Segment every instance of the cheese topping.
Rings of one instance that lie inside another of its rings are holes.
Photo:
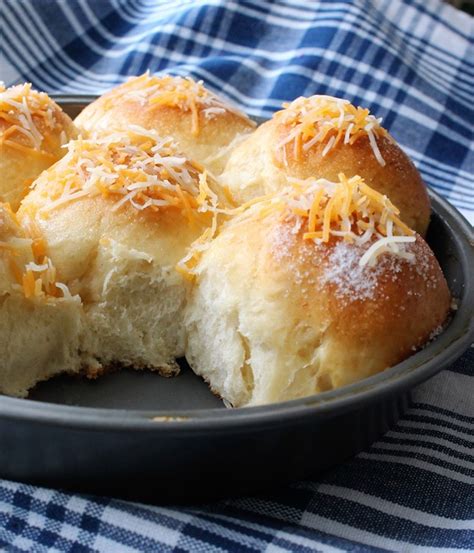
[[[56,160],[55,156],[46,151],[51,133],[60,126],[60,122],[57,117],[60,110],[49,97],[46,93],[36,91],[31,88],[31,84],[27,83],[6,89],[1,86],[0,91],[0,144],[27,153],[32,153]],[[64,132],[60,136],[62,145],[68,140]]]
[[[371,243],[359,261],[361,266],[367,265],[372,266],[376,263],[378,256],[385,251],[412,260],[414,255],[405,251],[403,244],[416,241],[415,233],[400,220],[399,211],[388,198],[368,186],[360,176],[348,178],[342,173],[338,175],[339,182],[332,182],[325,179],[308,179],[304,181],[296,179],[290,179],[291,188],[284,193],[284,203],[292,215],[302,218],[306,226],[303,238],[307,240],[313,240],[317,243],[328,243],[332,236],[359,246]]]
[[[63,283],[56,281],[56,270],[51,261],[48,257],[43,257],[41,265],[34,262],[27,263],[22,274],[21,284],[23,292],[26,298],[45,299],[55,297],[62,297],[68,299],[72,298],[71,294],[67,286]]]
[[[389,136],[387,132],[381,125],[382,118],[376,118],[366,109],[352,105],[348,100],[322,95],[316,95],[308,98],[300,97],[290,103],[283,104],[284,109],[275,114],[275,119],[291,127],[291,129],[285,138],[278,144],[277,149],[283,149],[283,160],[287,165],[287,155],[286,150],[289,144],[293,149],[295,159],[300,160],[303,154],[316,144],[325,144],[321,154],[324,157],[340,143],[352,145],[363,136],[367,136],[374,155],[380,165],[385,166],[385,161],[381,154],[377,142],[377,137]]]
[[[226,103],[204,87],[202,81],[197,82],[190,78],[167,76],[159,77],[151,76],[148,71],[141,76],[132,78],[122,85],[111,91],[105,98],[105,106],[109,107],[115,104],[118,100],[131,99],[136,100],[148,110],[153,110],[161,106],[177,107],[186,112],[191,112],[192,120],[192,126],[191,131],[193,135],[199,135],[199,113],[203,114],[207,119],[228,112],[233,113],[250,124],[255,125],[246,115],[236,108]]]
[[[38,257],[34,252],[34,240],[26,234],[20,226],[15,215],[8,204],[0,204],[0,253],[0,259],[4,264],[4,270],[8,268],[13,278],[12,289],[20,290],[27,299],[42,300],[46,301],[52,298],[58,298],[73,299],[67,286],[56,279],[56,270],[49,258],[43,254]],[[25,263],[19,260],[26,257],[35,260]]]
[[[48,174],[48,186],[38,187],[38,180],[33,186],[42,199],[42,205],[37,211],[40,216],[48,218],[48,212],[81,198],[101,196],[109,199],[113,202],[112,211],[119,210],[126,204],[139,211],[158,212],[165,209],[176,209],[182,212],[191,224],[208,221],[213,204],[217,204],[217,197],[209,188],[206,175],[201,166],[178,153],[175,145],[170,138],[162,138],[156,132],[131,125],[128,131],[116,132],[96,140],[77,140],[69,143],[68,152],[59,166],[53,167]]]
[[[334,239],[358,246],[357,251],[362,252],[359,261],[360,266],[374,266],[379,256],[384,252],[412,261],[415,255],[406,249],[406,244],[416,242],[415,233],[400,220],[399,211],[388,198],[368,186],[360,176],[347,178],[342,172],[337,183],[324,179],[289,179],[289,186],[280,192],[254,199],[235,209],[219,210],[231,216],[239,216],[244,219],[257,217],[262,220],[271,214],[279,213],[283,220],[295,219],[295,232],[303,231],[303,239],[317,243],[327,243]],[[196,266],[203,251],[208,248],[217,231],[208,229],[190,248],[187,255],[178,263],[178,270],[190,279],[194,279]]]

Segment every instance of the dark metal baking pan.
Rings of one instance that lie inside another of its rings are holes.
[[[398,365],[373,377],[340,389],[301,399],[269,406],[228,410],[183,363],[183,374],[170,380],[150,373],[127,371],[107,375],[93,382],[81,378],[59,377],[38,386],[27,400],[0,396],[0,477],[71,489],[160,502],[241,493],[285,481],[304,477],[347,459],[368,446],[395,423],[407,407],[411,388],[453,363],[474,340],[473,308],[474,304],[474,240],[471,226],[457,211],[432,191],[433,214],[427,238],[441,265],[453,295],[458,301],[458,308],[446,330],[424,349]],[[65,109],[74,116],[92,99],[88,97],[60,98]]]

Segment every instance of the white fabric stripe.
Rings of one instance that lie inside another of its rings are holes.
[[[275,535],[276,539],[280,538],[301,547],[305,547],[309,549],[313,549],[323,553],[343,553],[347,549],[342,549],[311,539],[295,534],[291,534],[280,529]],[[273,544],[269,544],[269,546],[264,550],[268,553],[276,551],[273,547],[278,547]],[[279,549],[287,553],[288,549]]]
[[[427,455],[434,460],[440,460],[451,464],[452,465],[472,471],[474,471],[474,462],[455,457],[427,446],[420,443],[416,445],[402,444],[398,444],[382,441],[377,442],[371,446],[372,450],[390,450],[416,454],[418,453]]]
[[[358,491],[354,489],[340,486],[326,484],[322,484],[317,487],[317,492],[343,499],[369,507],[388,515],[398,517],[419,524],[438,529],[461,530],[474,530],[474,519],[468,520],[457,520],[433,514],[413,508],[406,507],[400,504]]]
[[[438,425],[435,423],[423,422],[401,419],[397,424],[398,427],[417,429],[422,430],[425,432],[434,431],[442,433],[446,435],[446,439],[450,440],[449,437],[455,437],[463,440],[467,442],[471,442],[474,449],[474,434],[472,430],[464,432],[449,428]]]
[[[460,213],[474,226],[474,209],[469,209],[469,210],[461,206],[456,207]]]
[[[94,552],[96,551],[99,553],[143,553],[138,549],[127,546],[110,538],[98,534],[91,545]]]
[[[176,5],[174,4],[167,10],[163,12],[160,11],[160,16],[155,15],[155,9],[145,10],[142,6],[141,10],[135,9],[135,11],[131,8],[129,0],[122,0],[122,3],[118,0],[109,0],[119,9],[121,17],[125,22],[130,23],[134,25],[139,24],[152,24],[158,22],[164,18],[162,14],[169,15],[176,12]],[[206,6],[216,5],[220,4],[220,0],[206,0]]]
[[[181,535],[181,532],[163,525],[158,522],[153,522],[140,517],[133,513],[128,512],[126,517],[122,517],[122,511],[111,505],[107,505],[104,509],[100,517],[101,521],[109,524],[115,527],[128,531],[137,533],[140,535],[148,536],[159,535],[159,541],[164,544],[171,546],[176,546]]]
[[[454,192],[441,186],[436,185],[431,182],[427,181],[427,182],[433,189],[439,193],[452,205],[460,212],[464,209],[465,211],[470,213],[465,217],[471,224],[473,223],[472,218],[474,214],[474,203],[465,199],[464,199]]]
[[[349,13],[358,16],[360,13],[360,8],[355,5],[334,2],[329,5],[324,5],[318,4],[318,17],[332,17],[338,21]],[[451,64],[453,60],[457,61],[456,57],[443,49],[432,44],[427,44],[422,47],[433,50],[427,57],[429,61],[438,54],[442,55],[445,63]],[[128,13],[128,5],[125,1],[121,8],[122,15],[127,10],[126,20],[133,24],[142,23],[147,14],[143,11],[138,15]],[[307,3],[302,4],[296,3],[300,10],[300,17],[301,21],[315,21],[311,14],[306,18],[302,17],[309,13]],[[287,6],[279,6],[274,4],[272,7],[272,13],[275,17],[275,12],[279,11],[283,8],[288,9]],[[159,22],[163,17],[161,11],[159,15],[146,22]],[[419,47],[421,43],[415,35],[411,35],[409,39],[416,43]],[[220,1],[207,1],[205,5],[221,5]],[[282,16],[281,21],[282,26],[287,27],[288,20]],[[261,19],[264,13],[258,11],[255,19]],[[237,12],[240,8],[240,5],[235,3]],[[370,16],[370,12],[366,12],[366,17]],[[466,37],[469,33],[469,29],[466,29]],[[253,4],[262,5],[252,0]],[[391,21],[392,24],[397,25],[397,22]],[[285,4],[293,3],[286,0]],[[372,31],[372,26],[368,28]],[[228,3],[226,3],[226,8],[228,7]],[[372,19],[371,22],[375,23]],[[385,12],[385,10],[380,11]]]
[[[277,16],[281,15],[283,19],[288,16],[290,17],[294,17],[301,21],[305,21],[307,25],[315,20],[314,11],[308,9],[308,5],[306,5],[306,8],[292,8],[286,5],[280,5],[274,2],[271,6],[271,10],[273,14]],[[252,4],[257,8],[262,6],[262,2],[258,0],[247,0],[247,3]],[[261,17],[265,14],[259,11],[260,17]]]
[[[449,371],[442,371],[423,384],[414,389],[413,394],[413,402],[429,404],[464,416],[474,417],[474,390],[474,378],[470,376]]]
[[[86,18],[91,24],[95,31],[97,31],[104,38],[114,43],[114,45],[121,44],[135,44],[145,38],[152,36],[154,32],[154,29],[149,29],[131,36],[123,36],[114,34],[107,29],[95,15],[91,9],[87,0],[79,0],[74,4],[75,8],[79,4]],[[179,11],[177,7],[172,7],[167,11],[175,15],[180,11],[184,11],[187,7],[180,7]],[[164,13],[160,12],[160,18],[166,18],[166,12]],[[144,20],[139,20],[142,25]],[[122,12],[120,10],[120,16],[122,16]]]
[[[267,553],[288,553],[288,550],[276,545],[272,543],[268,544],[264,551]]]
[[[197,528],[205,527],[206,531],[217,536],[225,536],[225,538],[233,541],[237,544],[245,545],[250,548],[259,548],[262,544],[263,539],[246,532],[245,523],[241,529],[233,529],[226,526],[222,526],[218,522],[212,521],[207,518],[203,519],[196,517],[191,517],[189,524]]]
[[[2,501],[0,501],[0,513],[2,513],[8,515],[12,513],[13,509],[13,504]],[[4,487],[3,485],[3,481],[2,484],[3,488]]]
[[[293,64],[273,69],[266,69],[256,61],[249,59],[239,60],[247,67],[251,68],[257,73],[269,79],[273,79],[288,73],[292,73],[304,76],[311,80],[314,80],[314,71],[297,64]],[[383,84],[389,77],[385,71],[376,69],[371,70],[371,66],[364,62],[357,62],[357,67],[361,73],[371,73],[371,77]],[[337,52],[314,48],[313,52],[318,51],[321,56],[325,55],[327,60],[331,61],[337,57],[338,61],[347,67],[354,66],[354,60]],[[438,113],[443,113],[444,108],[442,104],[416,90],[416,97],[426,105],[430,107]],[[453,114],[449,114],[451,119],[468,130],[470,127],[469,122]],[[403,88],[403,82],[398,78],[391,76],[391,81],[394,87]],[[420,112],[411,109],[411,118],[414,120],[420,116]],[[381,105],[388,108],[388,100],[384,103],[377,102]],[[337,81],[340,87],[343,85],[342,81]],[[449,131],[449,128],[443,125],[444,129]],[[436,128],[439,128],[440,124],[436,123]],[[460,138],[466,140],[464,136]],[[429,120],[432,126],[431,119]]]
[[[342,523],[309,512],[305,512],[302,517],[300,523],[310,528],[322,531],[334,536],[339,536],[349,540],[356,540],[366,545],[383,548],[385,549],[389,548],[400,553],[472,553],[472,550],[457,548],[441,548],[416,545],[412,543],[389,538],[376,534]]]
[[[460,191],[457,190],[457,185],[448,186],[442,183],[438,180],[432,180],[431,177],[428,177],[426,172],[421,171],[423,177],[427,184],[428,184],[436,191],[441,194],[444,198],[449,200],[453,204],[457,204],[463,206],[468,209],[474,210],[474,201],[464,197],[462,190]]]
[[[419,153],[417,153],[419,160],[414,160],[413,156],[409,156],[415,161],[419,169],[437,179],[446,183],[456,183],[456,188],[460,185],[465,192],[469,192],[469,196],[474,196],[471,192],[473,188],[474,184],[470,178],[462,176],[465,171],[459,170],[459,173],[456,173],[456,169],[452,167],[448,170],[449,166],[445,165],[446,169],[441,170],[434,167],[434,164],[430,163],[433,158],[428,158],[427,156],[421,157]],[[430,159],[430,162],[426,161]]]
[[[404,150],[412,159],[417,167],[425,172],[430,174],[434,177],[449,183],[457,182],[461,183],[466,191],[472,192],[474,184],[473,178],[468,171],[464,170],[460,167],[456,167],[448,164],[438,159],[431,157],[425,152],[421,152],[410,147],[408,144],[400,143]],[[469,154],[474,152],[473,146],[467,148]]]
[[[18,69],[14,67],[5,59],[3,51],[0,51],[0,79],[5,83],[16,83],[20,79],[20,75],[17,70]]]
[[[415,19],[416,15],[420,16],[418,7],[421,6],[425,8],[431,3],[431,7],[427,8],[435,12],[440,20],[437,26],[443,25],[443,18],[449,25],[444,26],[448,31],[455,34],[456,39],[469,41],[472,33],[472,26],[469,16],[458,9],[454,9],[444,2],[437,0],[423,0],[423,2],[418,2],[418,6],[403,4],[405,14],[409,20]],[[381,11],[389,18],[393,10],[393,6],[391,0],[385,0],[384,5]],[[429,12],[428,15],[422,13],[420,18],[429,25],[431,18]],[[417,36],[422,35],[419,31],[419,22],[415,28]],[[446,51],[446,47],[439,46],[440,50]],[[474,69],[474,65],[470,62],[466,63]],[[431,29],[427,29],[430,34],[430,39],[432,36]],[[442,11],[450,11],[443,16]]]
[[[463,179],[463,178],[448,174],[442,174],[439,170],[433,169],[428,165],[423,162],[417,162],[417,167],[423,174],[428,175],[434,179],[439,189],[443,184],[447,191],[452,191],[456,193],[460,193],[462,198],[466,199],[466,195],[470,200],[471,196],[474,200],[474,194],[471,193],[474,183],[471,184],[468,179]]]
[[[133,504],[138,507],[147,511],[156,513],[162,516],[166,516],[172,519],[177,520],[185,524],[190,524],[195,526],[199,526],[202,524],[208,525],[213,529],[207,528],[219,535],[217,528],[217,523],[208,520],[202,521],[197,521],[193,518],[201,515],[207,517],[217,517],[217,514],[189,508],[187,513],[170,508],[162,507],[157,507],[150,505],[135,503]],[[235,519],[242,528],[239,530],[226,528],[226,533],[232,536],[234,540],[239,541],[241,535],[249,542],[253,541],[256,542],[261,540],[259,538],[245,534],[245,527],[249,526],[248,522]],[[260,531],[266,531],[269,535],[273,535],[274,531],[265,527]],[[227,519],[232,520],[228,516]]]
[[[474,485],[474,478],[457,472],[453,470],[421,460],[410,457],[401,457],[384,454],[367,452],[363,452],[358,455],[358,458],[385,462],[401,464],[402,465],[414,467],[425,470],[468,485]]]
[[[144,504],[138,503],[132,503],[136,506],[151,513],[156,513],[176,520],[184,524],[186,524],[190,522],[192,518],[192,514],[185,513],[181,511],[170,508],[164,507],[159,507],[151,505]],[[129,503],[126,503],[125,506],[129,505]]]
[[[471,432],[474,426],[474,420],[470,422],[460,420],[457,418],[440,412],[436,412],[425,408],[416,406],[417,407],[410,408],[407,412],[408,415],[417,415],[429,417],[436,420],[443,421],[465,428]],[[436,408],[436,405],[432,406]]]
[[[460,213],[463,208],[470,213],[469,217],[465,217],[469,222],[474,213],[474,204],[467,200],[462,198],[462,194],[458,194],[449,189],[434,182],[427,178],[425,178],[425,182],[435,191],[446,199],[450,205],[455,207]]]
[[[442,25],[443,18],[442,12],[447,11],[450,15],[445,19],[451,22],[456,20],[458,34],[462,38],[468,40],[470,37],[472,25],[471,18],[466,14],[458,9],[456,9],[445,3],[438,0],[423,0],[417,4],[431,11],[436,12],[440,20],[439,25]],[[318,12],[331,11],[338,9],[344,12],[349,6],[345,3],[331,2],[330,4],[318,4]],[[393,0],[386,0],[383,4],[379,3],[380,8],[378,12],[385,15],[388,13],[387,6],[391,6]],[[401,18],[395,15],[395,21],[391,19],[390,22],[395,26],[400,26],[402,22]],[[406,14],[406,3],[396,2],[400,6],[403,14]],[[307,3],[303,2],[300,3],[296,0],[297,4],[301,5],[302,9],[307,9]],[[417,36],[413,34],[413,30],[408,29],[411,38],[417,39]],[[353,9],[361,8],[354,2],[349,7]],[[421,17],[426,18],[430,18],[430,14],[422,14]],[[284,0],[285,4],[294,3],[292,0]],[[444,52],[442,47],[432,46]],[[469,64],[474,70],[474,63]]]
[[[473,175],[467,171],[466,171],[461,168],[454,167],[445,163],[441,160],[429,157],[425,154],[420,154],[420,152],[411,148],[408,145],[403,147],[406,152],[418,162],[422,162],[430,166],[434,169],[439,167],[441,172],[440,175],[447,173],[456,177],[460,176],[465,177],[465,182],[472,183],[473,179]],[[470,151],[474,150],[474,146],[470,147]]]
[[[32,551],[35,544],[32,540],[21,535],[17,535],[11,543],[11,546],[17,548],[26,552]],[[60,553],[58,549],[54,548],[50,549],[50,553]]]
[[[234,516],[229,515],[220,513],[209,513],[205,511],[192,509],[190,511],[198,515],[209,516],[216,519],[230,522],[239,526],[243,527],[247,527],[253,530],[272,536],[274,535],[274,529],[255,522],[240,519]],[[234,500],[227,500],[222,503],[231,505],[238,502]],[[287,538],[284,536],[292,536],[294,535],[283,531],[280,531],[285,539]]]
[[[273,11],[265,17],[269,23],[287,28],[296,29],[308,29],[308,22],[301,23],[292,21],[282,17],[282,18],[275,16]],[[241,5],[235,2],[227,0],[226,4],[226,8],[230,8],[236,11],[250,16],[256,19],[262,18],[262,12]],[[354,7],[350,5],[346,5],[338,14],[346,17],[344,19],[353,23],[355,18],[360,18],[360,8]],[[373,36],[374,22],[370,16],[370,11],[366,11],[365,17],[372,23],[368,24],[365,20],[358,20],[359,25],[367,32],[372,39],[377,38]],[[444,76],[450,73],[453,60],[456,62],[463,58],[468,46],[467,40],[465,40],[466,44],[464,49],[460,49],[459,56],[456,60],[453,55],[447,65],[443,67]],[[314,27],[324,19],[322,12],[310,27]],[[379,45],[383,44],[385,48],[390,49],[390,42],[385,43],[381,41]],[[357,27],[351,26],[351,30],[357,34]],[[426,61],[431,61],[434,57],[425,56]],[[341,18],[337,16],[337,22],[342,24]],[[348,13],[352,15],[353,19],[347,17]],[[438,81],[438,75],[434,75],[435,79]],[[324,20],[326,27],[329,21]],[[417,52],[417,48],[413,48],[413,52]],[[411,46],[409,40],[407,46]],[[405,6],[406,10],[410,6]],[[439,79],[441,84],[443,79]],[[330,17],[334,17],[331,13]],[[367,34],[363,37],[367,38]]]
[[[474,447],[464,446],[458,444],[454,444],[448,440],[432,436],[427,433],[422,435],[399,432],[395,430],[389,430],[383,437],[391,437],[396,439],[416,441],[421,447],[424,444],[430,444],[439,445],[450,449],[458,453],[461,453],[469,456],[473,458],[471,463],[474,469]],[[432,453],[436,454],[437,450],[429,449]]]

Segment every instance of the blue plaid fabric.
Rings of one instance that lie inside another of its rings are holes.
[[[26,80],[49,92],[95,94],[146,70],[193,76],[255,116],[267,116],[293,97],[317,93],[343,96],[384,118],[384,123],[416,163],[426,181],[474,222],[474,19],[436,0],[279,1],[247,0],[184,0],[169,2],[154,0],[1,0],[0,78],[9,84]],[[143,551],[430,551],[474,551],[474,352],[472,348],[456,364],[416,390],[409,412],[392,431],[356,458],[311,481],[300,482],[270,494],[223,501],[194,508],[152,507],[103,498],[86,497],[0,480],[0,551],[120,552]]]

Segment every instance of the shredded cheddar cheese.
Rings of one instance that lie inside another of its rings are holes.
[[[184,111],[191,113],[191,133],[195,136],[199,134],[200,112],[208,119],[223,113],[230,112],[250,123],[254,124],[245,114],[222,100],[204,87],[202,81],[197,82],[189,77],[159,76],[150,76],[149,71],[140,76],[132,78],[112,91],[104,97],[105,101],[105,107],[109,107],[120,101],[127,99],[137,100],[145,109],[152,111],[162,106],[177,107]]]
[[[21,280],[21,284],[24,295],[27,299],[32,298],[46,300],[50,298],[60,298],[71,299],[72,297],[68,287],[63,283],[56,281],[56,270],[50,259],[44,255],[41,264],[31,262],[25,265]]]
[[[57,281],[56,270],[51,261],[43,252],[38,257],[34,251],[34,241],[19,224],[15,215],[8,204],[0,203],[0,261],[4,264],[3,271],[8,270],[13,278],[11,285],[12,290],[20,290],[27,299],[48,301],[52,298],[60,298],[71,299],[72,297],[67,286]],[[9,290],[0,290],[1,294]],[[25,263],[25,258],[30,260]]]
[[[342,241],[359,246],[365,245],[369,246],[360,257],[359,266],[374,266],[379,255],[385,252],[410,260],[414,259],[414,254],[406,250],[405,244],[415,242],[415,233],[400,220],[399,211],[387,197],[369,187],[360,176],[348,178],[341,172],[336,183],[325,179],[289,179],[289,186],[280,192],[256,198],[235,209],[220,210],[230,216],[239,216],[245,218],[256,217],[263,221],[267,216],[279,213],[282,220],[297,219],[296,229],[303,229],[303,239],[326,244],[332,240]],[[179,263],[177,269],[187,278],[191,280],[195,277],[195,270],[201,256],[217,233],[217,228],[206,231],[190,248],[187,254]]]
[[[2,145],[26,153],[47,158],[52,162],[57,158],[47,151],[51,141],[51,135],[61,124],[57,116],[60,109],[45,93],[33,90],[31,84],[27,83],[9,88],[0,87],[0,146]],[[62,145],[68,140],[63,131],[60,135]]]
[[[48,176],[48,186],[38,187],[36,182],[33,186],[39,196],[41,205],[37,210],[38,216],[47,218],[52,210],[81,198],[101,196],[109,199],[113,202],[112,211],[116,211],[126,204],[139,211],[158,212],[165,209],[180,210],[192,226],[197,222],[206,223],[209,219],[209,214],[217,205],[217,195],[211,191],[207,182],[207,176],[200,165],[182,156],[170,138],[163,138],[153,131],[131,125],[128,131],[119,131],[96,140],[79,140],[71,142],[68,147],[68,151],[61,165],[53,168]]]
[[[385,161],[381,154],[376,138],[389,135],[381,125],[382,118],[376,118],[366,109],[352,105],[348,100],[322,95],[316,95],[308,98],[300,97],[290,103],[283,104],[284,109],[275,114],[275,119],[291,127],[286,137],[278,144],[277,149],[283,149],[283,159],[287,165],[287,147],[292,147],[295,160],[300,160],[303,154],[316,144],[326,144],[320,154],[324,157],[340,143],[352,145],[363,136],[367,136],[374,155],[379,163],[384,167]]]
[[[387,250],[400,255],[405,256],[398,244],[415,241],[414,232],[399,219],[399,211],[386,196],[369,187],[360,176],[348,178],[342,173],[338,175],[339,182],[332,182],[325,179],[289,180],[292,187],[285,192],[285,203],[292,214],[304,218],[307,226],[302,238],[326,243],[333,237],[338,237],[348,242],[360,245],[370,242],[374,242],[360,260],[361,265],[374,265],[378,255]]]

